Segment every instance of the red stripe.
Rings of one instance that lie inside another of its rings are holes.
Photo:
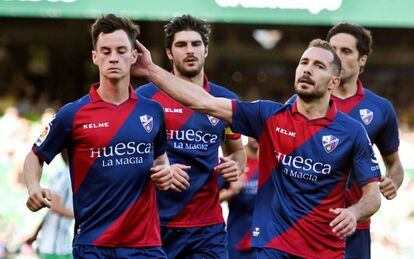
[[[72,153],[74,184],[74,193],[76,193],[86,176],[95,162],[97,156],[91,158],[91,148],[102,148],[107,146],[111,141],[128,118],[129,117],[137,102],[137,100],[131,100],[131,99],[118,106],[103,102],[99,102],[86,105],[79,110],[74,117],[73,130],[73,142],[77,144],[73,149]],[[84,124],[89,124],[93,123],[97,124],[107,122],[108,122],[109,127],[96,129],[84,129]]]
[[[250,250],[252,249],[251,244],[251,236],[252,234],[250,230],[249,230],[247,234],[236,244],[236,249],[241,250]]]

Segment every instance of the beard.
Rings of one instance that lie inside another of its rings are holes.
[[[298,79],[295,86],[295,91],[298,96],[303,100],[306,102],[310,102],[316,99],[319,99],[324,96],[326,91],[325,90],[320,88],[321,87],[316,87],[316,83],[309,77],[305,75]],[[304,90],[297,86],[302,80],[314,86],[312,90]]]
[[[188,78],[192,78],[200,74],[202,70],[204,64],[200,62],[194,66],[188,69],[184,65],[176,63],[174,65],[178,72],[182,75]]]

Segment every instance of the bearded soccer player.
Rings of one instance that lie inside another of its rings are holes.
[[[251,226],[256,197],[257,197],[258,175],[258,143],[255,139],[248,137],[248,143],[244,146],[247,158],[246,166],[244,172],[238,181],[234,183],[227,184],[227,186],[220,191],[220,201],[228,200],[229,212],[227,221],[228,243],[228,253],[230,258],[257,259],[257,250],[251,247]]]
[[[163,247],[169,258],[227,258],[227,238],[219,198],[219,189],[217,181],[217,172],[224,179],[228,181],[235,181],[244,167],[245,161],[245,156],[239,133],[235,134],[227,129],[228,123],[215,117],[196,112],[176,101],[157,89],[157,85],[151,83],[136,89],[138,93],[158,102],[163,106],[165,114],[168,144],[167,151],[171,164],[173,176],[173,190],[157,193],[158,206],[160,215]],[[166,53],[173,66],[173,74],[182,79],[193,83],[214,96],[232,99],[238,98],[235,94],[223,87],[210,82],[204,72],[204,65],[208,50],[210,27],[205,21],[189,15],[185,15],[174,18],[164,26],[165,32]],[[220,143],[226,156],[218,159],[218,150]]]
[[[335,105],[330,99],[331,92],[340,84],[341,63],[333,48],[326,41],[318,40],[312,42],[302,55],[296,70],[294,86],[299,98],[292,104],[283,105],[272,101],[259,101],[250,103],[211,96],[206,90],[173,76],[152,62],[149,51],[141,44],[136,42],[140,56],[133,68],[133,74],[147,78],[174,99],[199,112],[206,113],[230,123],[234,131],[253,137],[259,141],[259,174],[258,191],[252,225],[252,246],[258,248],[258,258],[288,258],[292,256],[310,258],[343,258],[345,245],[343,238],[353,233],[358,222],[366,219],[378,210],[381,202],[379,189],[380,171],[365,130],[361,124],[336,109]],[[350,207],[344,208],[346,182],[349,174],[353,174],[363,193],[361,199]]]
[[[359,75],[363,72],[369,55],[372,51],[372,37],[370,32],[359,25],[347,23],[340,23],[331,28],[327,35],[327,39],[334,48],[342,63],[341,80],[340,86],[333,91],[332,98],[340,110],[363,124],[373,144],[377,146],[380,152],[386,167],[386,175],[381,177],[380,190],[383,196],[390,200],[396,197],[398,189],[402,183],[404,177],[404,173],[398,152],[399,142],[398,127],[396,115],[392,105],[389,101],[377,95],[364,87],[361,81],[359,81]],[[359,222],[356,232],[346,240],[346,258],[356,258],[361,259],[370,258],[370,220]],[[354,178],[351,177],[348,186],[348,190],[346,194],[346,204],[351,205],[360,199],[362,194],[361,190]]]
[[[29,194],[27,205],[30,210],[36,211],[44,207],[50,207],[50,190],[43,188],[39,185],[43,162],[49,163],[64,147],[68,149],[71,182],[72,182],[75,223],[75,232],[73,254],[75,258],[167,258],[161,247],[159,216],[156,204],[155,186],[162,190],[168,189],[173,181],[166,153],[166,138],[164,117],[162,107],[157,103],[135,93],[130,85],[130,67],[137,59],[138,54],[133,45],[138,34],[138,27],[129,20],[110,14],[97,19],[91,29],[93,47],[92,58],[94,63],[99,69],[99,82],[91,86],[89,94],[61,108],[34,145],[31,152],[27,155],[24,165],[24,174]]]

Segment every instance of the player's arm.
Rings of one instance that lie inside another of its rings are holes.
[[[237,139],[225,139],[221,145],[224,156],[220,158],[220,164],[215,168],[224,180],[227,181],[233,182],[237,181],[239,177],[244,170],[246,162],[246,156],[242,142],[240,137]]]
[[[362,196],[360,200],[355,204],[347,208],[342,208],[330,209],[330,212],[336,215],[335,219],[330,223],[333,232],[337,234],[337,236],[341,237],[345,237],[353,234],[356,228],[358,222],[366,220],[374,214],[380,208],[381,202],[379,187],[378,182],[371,182],[362,187]]]
[[[154,161],[153,165],[150,170],[151,174],[151,178],[154,182],[157,188],[161,190],[167,190],[171,187],[172,181],[172,176],[168,158],[166,153],[163,153],[163,154],[154,159]]]
[[[26,157],[24,163],[23,174],[28,191],[29,195],[26,205],[30,210],[34,212],[39,210],[44,207],[50,208],[50,202],[52,198],[51,191],[48,189],[40,187],[40,180],[42,172],[43,165],[43,161],[40,160],[33,151],[30,151]]]
[[[381,177],[380,190],[384,197],[390,200],[396,197],[397,191],[401,185],[403,181],[404,177],[404,172],[399,156],[398,151],[388,155],[382,156],[384,163],[386,167],[386,175]]]
[[[61,197],[58,195],[54,193],[52,193],[52,198],[51,203],[50,210],[56,213],[61,216],[70,218],[74,218],[74,214],[72,210],[67,209],[61,202]]]
[[[234,197],[239,194],[243,187],[243,177],[246,177],[242,174],[237,181],[233,182],[230,183],[228,187],[221,190],[220,191],[220,202],[226,201],[230,201]]]
[[[139,53],[138,59],[131,69],[132,75],[139,77],[145,77],[160,89],[174,99],[186,106],[198,112],[208,114],[221,119],[229,123],[232,121],[232,105],[231,100],[224,98],[214,97],[207,92],[202,88],[194,84],[177,77],[163,69],[152,62],[149,50],[145,48],[142,44],[136,41],[136,47]]]

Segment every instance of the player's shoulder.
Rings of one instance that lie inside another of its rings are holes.
[[[238,99],[238,97],[235,93],[228,89],[215,83],[209,82],[210,92],[213,96],[220,97],[222,97],[230,99]]]
[[[67,119],[68,117],[72,117],[83,107],[91,103],[91,98],[90,100],[89,94],[88,94],[72,102],[70,102],[66,104],[58,110],[57,115],[59,115],[60,118]]]
[[[139,94],[148,98],[151,98],[155,93],[159,92],[159,90],[153,83],[150,83],[143,85],[137,88],[135,91],[136,94]]]
[[[357,132],[361,131],[362,129],[364,132],[365,129],[361,122],[344,113],[343,112],[338,110],[337,113],[335,121],[340,125],[341,125],[344,130],[350,133]]]
[[[149,110],[154,109],[163,112],[163,109],[160,103],[145,96],[139,93],[136,93],[138,99],[138,103],[137,104],[147,108]]]
[[[364,88],[364,89],[366,100],[373,104],[377,106],[382,110],[387,109],[393,109],[393,106],[391,102],[385,98],[381,96],[366,88]]]

